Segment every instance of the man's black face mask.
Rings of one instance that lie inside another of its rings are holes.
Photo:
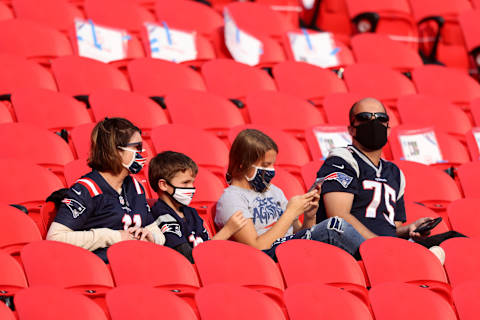
[[[364,147],[369,150],[378,150],[382,148],[387,142],[387,126],[383,123],[377,119],[373,119],[360,124],[354,127],[356,131],[355,139]]]

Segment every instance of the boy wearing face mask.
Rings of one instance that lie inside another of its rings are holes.
[[[227,240],[245,224],[246,220],[239,212],[233,215],[222,229],[211,238],[205,228],[202,220],[195,209],[188,206],[190,203],[195,193],[194,181],[198,171],[198,167],[193,160],[184,154],[171,151],[166,151],[159,154],[152,159],[149,165],[149,181],[152,188],[158,194],[158,200],[152,208],[152,213],[159,227],[164,234],[166,239],[165,245],[174,249],[182,254],[193,263],[192,251],[195,246],[209,239],[216,240]]]

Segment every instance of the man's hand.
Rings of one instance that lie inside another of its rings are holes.
[[[430,231],[426,232],[422,234],[417,232],[414,232],[414,230],[424,223],[428,221],[434,220],[432,219],[434,218],[427,217],[423,217],[412,223],[408,225],[408,231],[409,237],[415,240],[416,239],[421,239],[427,237],[429,234],[430,236]]]

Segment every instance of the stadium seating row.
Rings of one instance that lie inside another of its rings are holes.
[[[338,320],[349,319],[370,320],[375,319],[382,320],[419,319],[452,320],[457,319],[454,309],[442,299],[427,290],[406,284],[391,283],[378,286],[371,290],[369,296],[372,303],[372,312],[355,297],[339,289],[319,284],[306,283],[286,289],[284,296],[286,311],[280,308],[267,297],[251,289],[228,284],[210,285],[199,289],[195,297],[195,302],[198,309],[198,315],[181,299],[169,292],[146,286],[124,286],[116,288],[106,294],[106,314],[98,305],[86,298],[66,290],[50,287],[37,287],[22,290],[16,297],[17,317],[6,307],[0,304],[0,315],[4,320],[63,319],[111,319],[115,320],[138,319],[150,319],[160,317],[167,319],[190,320],[203,319],[207,320],[228,319],[233,320],[254,319],[284,319],[299,320],[309,318]],[[475,301],[479,298],[479,284],[474,282],[463,286],[453,291],[460,320],[475,319],[478,312]]]
[[[359,264],[349,254],[333,246],[309,240],[295,240],[284,243],[278,249],[279,268],[268,256],[251,247],[231,241],[208,241],[195,248],[193,252],[196,264],[192,265],[180,254],[169,248],[145,242],[124,241],[114,245],[107,251],[111,269],[92,253],[84,249],[63,243],[48,241],[34,241],[22,248],[20,261],[23,265],[25,272],[18,262],[4,251],[0,250],[0,287],[3,296],[21,297],[23,288],[31,287],[38,290],[43,286],[63,288],[88,297],[103,307],[110,306],[109,295],[121,289],[111,290],[115,287],[124,288],[126,294],[139,294],[144,291],[129,286],[146,286],[172,292],[194,308],[196,301],[202,315],[202,308],[198,303],[200,288],[220,284],[240,285],[262,293],[281,310],[286,305],[290,314],[288,291],[302,285],[302,297],[326,285],[341,289],[366,310],[371,307],[377,316],[375,291],[392,282],[411,284],[412,292],[432,292],[425,295],[434,297],[449,309],[454,308],[458,292],[480,280],[477,270],[480,263],[478,239],[457,238],[446,241],[442,246],[446,252],[445,271],[438,259],[427,249],[417,244],[400,239],[387,237],[367,240],[360,248],[363,262]],[[394,299],[395,308],[406,309],[403,298],[401,303]],[[329,311],[321,310],[316,312],[339,312],[335,307]],[[336,290],[330,289],[330,294],[341,296]],[[23,311],[19,305],[20,320]],[[361,264],[365,267],[366,275],[362,270]],[[427,319],[443,319],[436,316]],[[207,300],[217,301],[210,296]],[[379,317],[385,320],[386,314]],[[372,288],[368,293],[367,286]]]
[[[332,32],[349,45],[351,34],[370,32],[388,35],[399,42],[405,42],[413,49],[419,49],[423,59],[430,61],[440,60],[450,66],[468,69],[470,64],[468,53],[475,56],[479,41],[475,26],[478,14],[468,0],[463,0],[453,4],[446,0],[439,4],[431,0],[386,2],[371,0],[361,4],[353,0],[331,0],[322,2],[317,1],[312,10],[302,13],[304,24]],[[157,21],[167,23],[170,27],[188,31],[196,31],[201,39],[199,47],[217,45],[216,52],[211,48],[205,49],[207,58],[230,56],[220,45],[224,20],[220,13],[202,4],[187,0],[173,2],[162,0],[139,3],[135,1],[123,1],[121,6],[113,0],[88,0],[77,7],[65,0],[50,0],[42,2],[42,6],[32,5],[32,0],[12,0],[13,12],[6,6],[2,7],[0,18],[9,19],[15,16],[19,19],[31,20],[64,32],[71,30],[74,18],[89,18],[99,24],[127,30],[134,35],[140,34],[143,30],[145,22]],[[270,7],[257,3],[231,3],[225,6],[240,28],[260,39],[264,45],[263,61],[274,62],[284,61],[286,55],[278,41],[289,31],[295,31],[299,29],[297,8],[301,9],[297,1],[257,1],[272,6]],[[129,41],[139,51],[131,53],[131,57],[138,57],[143,55],[138,39]],[[274,9],[281,11],[285,7],[294,9],[278,14]],[[285,15],[293,15],[293,19],[286,19]],[[223,2],[217,9],[225,7]],[[375,48],[382,47],[376,43]],[[342,46],[342,52],[347,46]]]

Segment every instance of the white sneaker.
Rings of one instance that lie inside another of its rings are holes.
[[[445,259],[445,251],[439,246],[433,246],[428,249],[440,260],[440,261],[442,265],[444,265]]]

